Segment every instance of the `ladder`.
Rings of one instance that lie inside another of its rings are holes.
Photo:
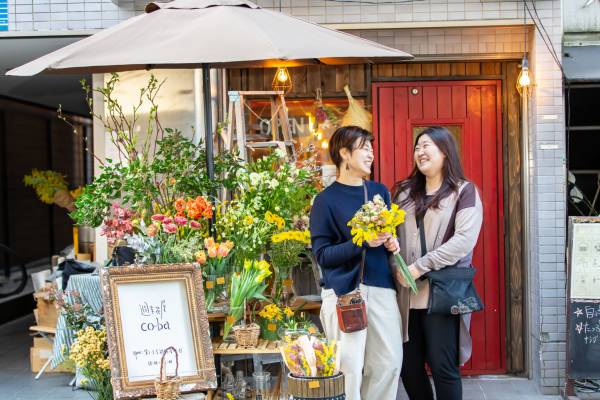
[[[291,159],[295,161],[297,156],[291,134],[289,123],[288,114],[283,91],[229,91],[228,118],[226,131],[222,134],[225,150],[230,152],[234,147],[234,140],[236,143],[239,155],[244,161],[248,161],[250,157],[249,153],[255,149],[268,148],[278,148],[285,152]],[[271,114],[270,124],[271,130],[271,140],[267,141],[248,141],[246,137],[246,125],[244,115],[244,109],[248,97],[270,98]],[[283,138],[280,140],[279,136],[280,127]],[[235,137],[233,133],[235,130]]]

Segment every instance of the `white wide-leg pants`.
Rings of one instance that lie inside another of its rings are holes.
[[[339,328],[336,311],[337,297],[332,289],[323,289],[320,317],[328,340],[336,339],[340,344],[341,348],[340,367],[345,376],[345,388],[347,400],[395,400],[397,391],[402,362],[402,328],[401,319],[397,303],[395,290],[364,285],[360,285],[361,294],[366,302],[368,328],[362,331],[350,333],[343,333]]]

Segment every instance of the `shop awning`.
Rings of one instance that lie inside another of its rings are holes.
[[[572,81],[600,81],[600,46],[572,46],[563,48],[563,67],[567,80]]]

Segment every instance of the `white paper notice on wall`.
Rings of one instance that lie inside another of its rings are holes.
[[[573,299],[600,299],[600,219],[596,218],[585,218],[586,222],[572,222],[570,246],[570,297]]]
[[[120,307],[121,322],[128,377],[131,382],[142,381],[155,378],[160,367],[160,360],[164,349],[173,345],[179,353],[179,376],[191,376],[197,373],[188,303],[185,294],[187,293],[186,282],[182,280],[170,281],[138,282],[134,284],[123,283],[117,284]],[[173,374],[175,369],[174,359],[168,359],[167,366],[167,374]]]
[[[559,144],[555,143],[543,143],[539,145],[539,148],[542,150],[557,150],[560,148]]]

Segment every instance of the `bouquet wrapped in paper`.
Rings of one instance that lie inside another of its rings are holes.
[[[351,233],[353,238],[353,242],[359,246],[363,245],[364,241],[369,241],[377,238],[379,233],[389,233],[396,238],[396,229],[400,224],[404,223],[405,211],[399,208],[398,204],[392,204],[391,208],[388,208],[386,203],[380,195],[375,195],[373,200],[368,202],[362,206],[347,224],[351,229]],[[398,251],[393,254],[398,266],[400,272],[412,291],[417,294],[416,282],[409,271],[406,263]]]
[[[339,356],[340,348],[339,343],[334,340],[330,342],[314,336],[304,335],[292,341],[285,342],[280,348],[284,362],[294,377],[319,377],[334,376],[339,373],[340,365],[340,360]]]

